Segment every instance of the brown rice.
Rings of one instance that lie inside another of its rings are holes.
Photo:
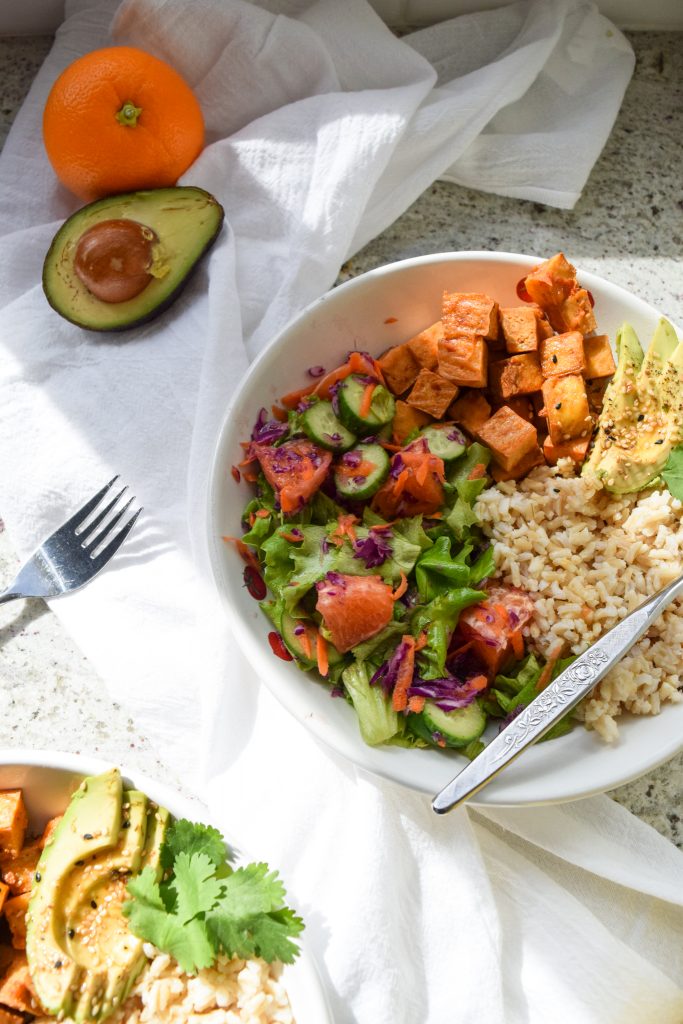
[[[261,960],[243,960],[236,958],[219,957],[213,968],[200,971],[196,977],[186,975],[172,957],[146,944],[144,950],[149,959],[148,965],[136,983],[128,999],[118,1012],[110,1017],[111,1024],[295,1024],[285,988],[280,979],[281,965],[270,965]],[[55,1018],[44,1018],[34,1024],[49,1024]]]
[[[493,540],[497,574],[507,583],[527,590],[535,600],[535,615],[527,631],[533,647],[544,655],[561,638],[570,653],[578,654],[633,609],[683,572],[683,505],[666,490],[652,490],[636,495],[617,497],[596,489],[588,480],[576,476],[568,459],[556,466],[534,469],[522,482],[507,482],[486,490],[478,500],[477,510],[485,532]],[[683,610],[677,601],[662,615],[648,633],[596,688],[578,711],[585,723],[609,742],[617,737],[616,719],[624,710],[637,714],[658,714],[663,702],[683,700],[680,677],[683,660]]]

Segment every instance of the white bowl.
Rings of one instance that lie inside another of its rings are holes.
[[[0,789],[22,789],[29,816],[30,827],[38,832],[50,818],[62,813],[70,797],[85,776],[100,773],[112,767],[110,763],[93,758],[51,751],[18,750],[4,750],[7,761],[0,764]],[[303,942],[301,955],[294,964],[285,967],[282,976],[297,1024],[334,1024],[313,959]],[[155,802],[167,808],[174,817],[206,822],[208,818],[206,810],[200,802],[185,798],[172,789],[156,781],[120,767],[126,783],[142,791]],[[239,843],[228,836],[226,840],[241,861],[251,859],[240,850]]]
[[[214,574],[234,634],[254,670],[284,706],[320,739],[360,767],[433,796],[465,763],[462,756],[450,751],[367,746],[361,738],[354,710],[344,701],[330,699],[328,688],[272,654],[267,639],[270,625],[242,583],[243,564],[234,547],[221,541],[221,535],[241,535],[240,520],[248,489],[231,478],[230,467],[241,459],[240,441],[249,438],[259,407],[269,407],[280,395],[306,384],[306,368],[315,363],[330,369],[341,362],[349,349],[357,348],[377,355],[391,345],[404,341],[439,318],[442,290],[487,291],[504,305],[519,305],[515,284],[544,257],[484,252],[462,252],[417,257],[373,270],[329,292],[297,316],[252,364],[227,412],[214,455],[208,515],[209,538]],[[683,704],[666,706],[657,717],[621,717],[619,742],[609,745],[579,725],[568,735],[532,748],[476,796],[476,803],[488,805],[515,805],[566,801],[607,790],[636,778],[674,755],[683,745]],[[624,319],[630,321],[646,345],[661,314],[643,300],[579,267],[579,281],[593,293],[599,330],[613,338]]]

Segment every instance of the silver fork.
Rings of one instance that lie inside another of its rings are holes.
[[[89,517],[98,509],[118,479],[117,475],[39,546],[22,567],[14,581],[0,597],[0,604],[19,598],[31,597],[49,599],[77,590],[96,576],[110,560],[125,541],[142,510],[138,509],[120,528],[116,528],[134,500],[132,496],[121,509],[107,521],[108,517],[128,488],[124,487],[89,521]]]

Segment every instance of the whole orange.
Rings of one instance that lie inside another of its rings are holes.
[[[91,200],[116,193],[173,185],[200,153],[204,138],[204,122],[199,104],[193,92],[181,76],[165,62],[137,48],[121,46],[96,50],[74,61],[56,80],[48,97],[43,116],[43,134],[46,151],[56,174],[63,184],[82,199]]]

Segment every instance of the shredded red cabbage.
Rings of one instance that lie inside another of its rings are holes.
[[[446,436],[448,440],[467,446],[467,441],[464,435],[457,427],[453,426],[449,430]]]
[[[396,453],[392,459],[390,473],[390,477],[395,480],[400,474],[405,467],[405,464],[401,457],[400,453]]]
[[[308,368],[307,372],[312,378],[317,378],[323,375],[325,371],[324,367],[321,365],[316,365]]]
[[[344,466],[351,469],[355,469],[359,467],[362,461],[362,456],[360,452],[356,451],[349,451],[341,456],[340,463]]]
[[[256,442],[269,444],[282,437],[288,432],[288,424],[273,420],[267,420],[267,412],[265,408],[261,408],[259,412],[251,434],[251,439]]]
[[[408,652],[408,644],[402,641],[394,651],[391,657],[380,666],[370,679],[370,685],[380,685],[387,695],[392,692],[396,684],[399,670]]]
[[[357,540],[353,543],[354,557],[363,561],[367,569],[369,569],[381,566],[392,553],[392,547],[388,541],[385,534],[369,533],[368,537],[363,540]]]
[[[505,729],[524,709],[524,704],[519,704],[508,713],[500,722],[498,730],[499,733]]]
[[[408,690],[408,696],[421,696],[432,701],[442,710],[446,712],[466,707],[474,701],[479,691],[451,676],[433,680],[422,680],[417,676]]]

